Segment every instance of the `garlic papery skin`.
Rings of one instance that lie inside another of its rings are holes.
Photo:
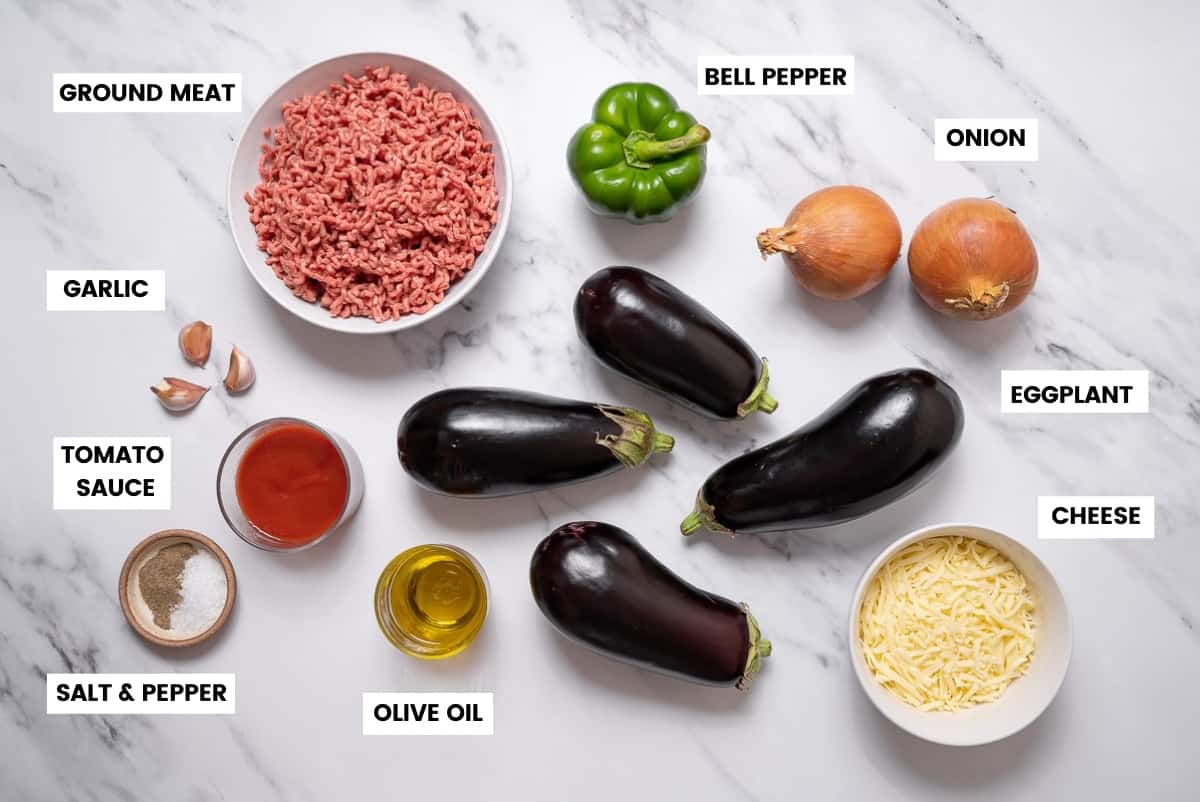
[[[228,370],[223,383],[228,393],[234,394],[244,392],[255,382],[256,375],[253,364],[249,358],[235,346],[231,350]]]
[[[212,338],[212,327],[206,323],[198,320],[186,325],[180,330],[178,340],[180,349],[185,359],[193,365],[204,366],[210,354]]]
[[[185,380],[173,377],[164,377],[159,383],[150,387],[160,402],[166,409],[176,412],[188,410],[196,406],[207,392],[209,388],[192,383]]]

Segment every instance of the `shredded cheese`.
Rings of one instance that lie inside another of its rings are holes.
[[[995,549],[967,536],[939,536],[916,541],[897,552],[879,570],[865,593],[859,615],[859,636],[866,663],[879,683],[908,704],[925,711],[953,711],[996,700],[1028,668],[1035,645],[1034,600],[1023,576],[1010,561]]]

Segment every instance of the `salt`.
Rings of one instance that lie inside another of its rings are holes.
[[[171,611],[170,628],[173,635],[182,638],[193,637],[209,629],[216,621],[225,606],[228,590],[224,568],[218,559],[207,548],[200,548],[184,564],[180,587],[180,603]]]

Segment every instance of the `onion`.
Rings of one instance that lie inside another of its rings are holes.
[[[1038,261],[1034,244],[1023,226],[1012,211],[991,199],[965,198],[949,202],[930,213],[917,227],[909,247],[908,263],[914,286],[921,297],[932,309],[956,318],[982,320],[998,317],[1017,307],[1033,288],[1038,273]]]
[[[791,211],[783,227],[766,229],[756,237],[763,258],[781,252],[789,269],[796,281],[808,291],[820,297],[835,300],[847,300],[866,293],[884,280],[899,255],[902,237],[899,221],[891,208],[880,196],[865,188],[854,186],[833,186],[818,191],[801,200]]]

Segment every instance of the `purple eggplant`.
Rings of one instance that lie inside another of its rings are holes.
[[[766,363],[737,333],[688,295],[657,276],[635,267],[618,266],[603,268],[584,282],[577,295],[574,310],[578,335],[603,364],[697,412],[712,418],[733,420],[759,410],[770,414],[779,404],[767,391],[769,376]]]
[[[697,497],[695,509],[680,525],[685,536],[703,527],[725,533],[755,533],[814,528],[837,524],[874,512],[919,487],[945,460],[962,435],[963,410],[957,393],[947,384],[924,369],[906,369],[876,376],[857,385],[816,419],[790,435],[738,457],[718,469],[704,483]]]
[[[569,400],[508,389],[490,388],[458,388],[436,392],[416,402],[403,417],[398,428],[397,442],[400,464],[422,487],[442,494],[467,497],[495,497],[535,491],[598,477],[644,462],[652,453],[672,450],[674,438],[657,431],[648,415],[635,409]]]
[[[771,649],[746,606],[698,589],[670,571],[625,531],[608,523],[588,521],[566,524],[554,530],[535,549],[530,568],[531,587],[537,606],[563,636],[613,659],[667,675],[705,685],[747,687]]]

